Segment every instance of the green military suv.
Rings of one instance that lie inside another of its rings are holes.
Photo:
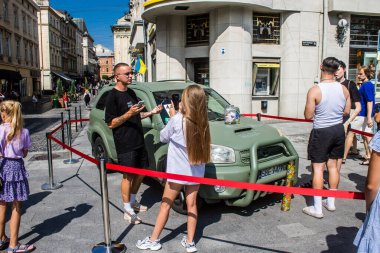
[[[211,88],[204,86],[208,104],[208,114],[210,127],[212,148],[211,161],[206,166],[205,177],[238,181],[281,185],[285,184],[287,165],[294,162],[297,177],[298,173],[298,155],[289,140],[274,128],[263,123],[247,117],[241,117],[240,124],[230,125],[224,123],[224,109],[229,104],[224,98]],[[103,88],[97,97],[92,109],[87,134],[92,147],[94,157],[102,153],[114,163],[118,163],[112,131],[105,122],[105,106],[108,93],[113,87],[112,85]],[[168,145],[160,142],[160,132],[168,121],[170,117],[165,109],[159,114],[142,120],[146,148],[148,152],[150,165],[150,170],[165,171]],[[145,100],[146,110],[151,110],[158,104],[169,104],[173,94],[181,95],[184,88],[193,83],[181,81],[164,81],[148,83],[135,83],[129,86],[141,100]],[[245,207],[258,198],[265,195],[265,192],[261,192],[216,186],[202,185],[199,192],[200,199],[208,203],[223,201],[228,205]],[[186,212],[186,206],[182,192],[172,208],[181,213]],[[162,184],[166,180],[159,179]]]

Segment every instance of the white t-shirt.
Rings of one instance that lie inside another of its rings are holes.
[[[170,119],[168,123],[165,127],[160,133],[160,141],[164,143],[169,143],[168,151],[167,156],[167,167],[166,172],[171,173],[183,175],[193,176],[200,177],[204,177],[205,171],[205,164],[195,165],[189,165],[188,155],[187,151],[185,138],[183,130],[185,130],[185,121],[182,125],[183,119],[183,115],[180,113],[178,113]],[[199,183],[188,182],[176,180],[169,179],[166,181],[187,185],[193,185]]]

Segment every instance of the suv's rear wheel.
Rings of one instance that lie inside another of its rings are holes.
[[[108,158],[108,154],[103,141],[101,137],[97,137],[95,140],[94,145],[94,154],[96,158],[101,157],[102,157],[103,154],[103,157]]]

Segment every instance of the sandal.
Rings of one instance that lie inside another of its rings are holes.
[[[6,251],[8,253],[28,253],[33,251],[37,248],[33,245],[23,244],[25,245],[18,244],[16,247],[12,248],[7,248]]]
[[[0,240],[0,250],[4,250],[4,249],[8,248],[10,239],[9,238],[5,236],[5,239],[4,240]]]
[[[369,160],[365,160],[361,162],[360,165],[369,165],[370,161],[369,163]]]
[[[342,159],[342,164],[345,164],[346,163],[346,159]]]

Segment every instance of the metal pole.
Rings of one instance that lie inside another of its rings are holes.
[[[68,139],[71,139],[71,114],[70,109],[67,110],[68,114],[68,119],[67,123],[68,133]]]
[[[108,189],[106,169],[106,160],[103,156],[99,160],[100,184],[101,189],[102,209],[103,219],[104,237],[105,241],[96,245],[92,249],[92,253],[122,253],[126,252],[126,247],[124,244],[113,241],[111,241],[110,219],[109,212],[109,206]]]
[[[48,163],[49,182],[41,185],[41,189],[44,190],[55,190],[62,187],[63,185],[60,183],[54,183],[53,172],[52,152],[52,150],[51,139],[49,138],[50,132],[47,132],[46,134],[47,144],[48,162]]]
[[[257,115],[257,120],[260,121],[261,121],[261,113],[257,113],[256,117]]]
[[[77,114],[77,107],[74,108],[75,114],[75,118],[76,122],[75,120],[75,126],[76,132],[78,132],[77,119],[78,119]]]
[[[79,105],[79,116],[81,120],[80,123],[80,127],[83,128],[82,121],[82,114],[81,105]]]
[[[70,118],[70,109],[67,111],[69,112],[68,116],[69,114],[69,119],[67,124],[68,126],[68,143],[71,148],[72,146],[72,134]],[[74,164],[79,162],[79,160],[77,159],[73,159],[72,156],[72,152],[70,149],[70,158],[63,161],[64,164]]]
[[[61,131],[61,137],[63,138],[61,138],[63,143],[65,144],[65,126],[64,121],[63,112],[61,112],[61,122],[62,126]],[[63,149],[65,149],[64,146]]]

